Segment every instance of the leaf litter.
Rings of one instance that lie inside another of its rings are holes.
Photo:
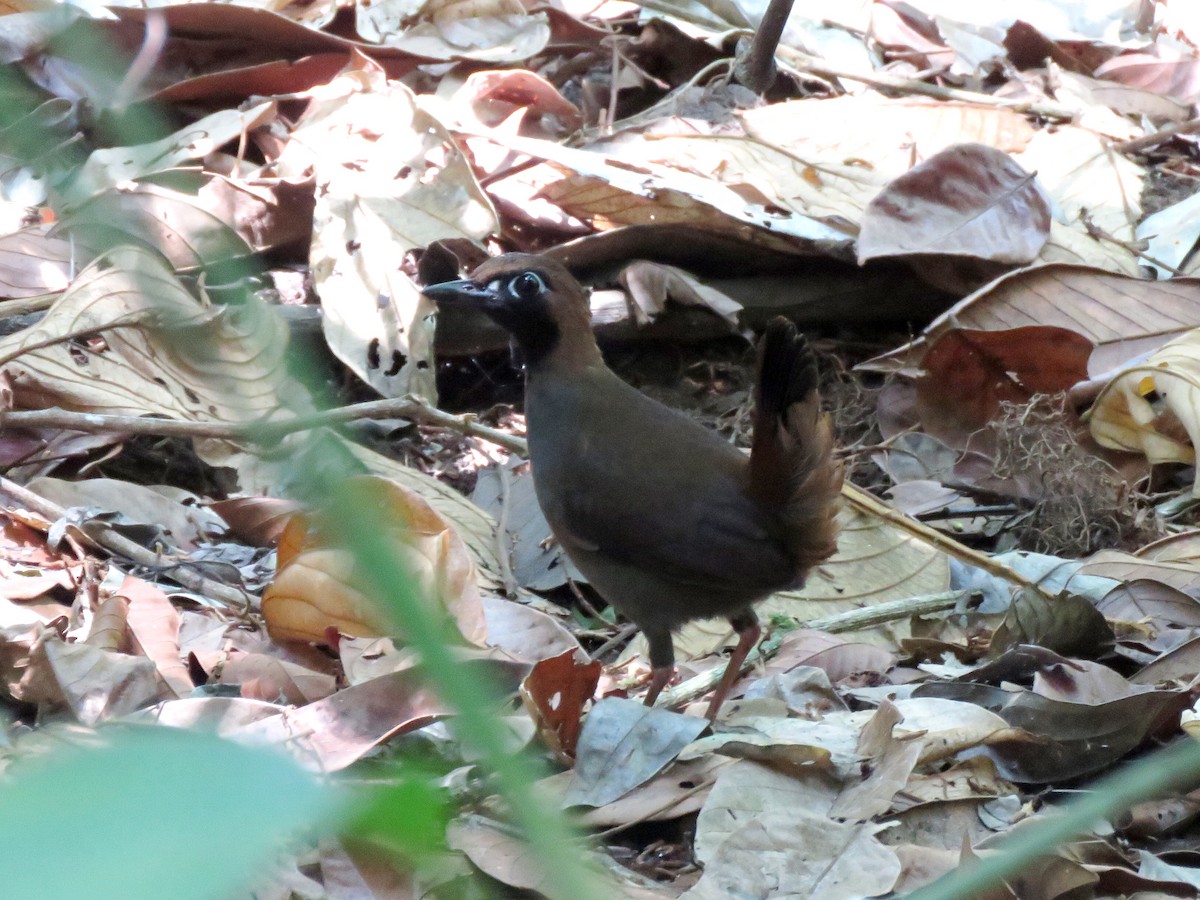
[[[537,785],[544,803],[572,810],[615,896],[902,896],[993,850],[997,837],[1051,816],[1066,793],[1157,744],[1194,740],[1200,589],[1195,548],[1196,339],[1194,184],[1200,158],[1193,121],[1199,31],[1173,2],[1136,21],[1122,4],[1029,4],[1023,22],[1006,12],[878,2],[840,11],[797,2],[763,97],[730,79],[740,68],[726,34],[756,24],[761,9],[672,2],[536,8],[510,3],[351,6],[338,15],[199,2],[152,10],[113,4],[110,17],[30,11],[0,17],[8,75],[21,79],[23,99],[0,123],[0,290],[8,307],[0,347],[5,477],[0,480],[0,772],[133,721],[283,748],[304,768],[353,781],[390,776],[386,763],[424,756],[447,770],[428,781],[454,809],[432,866],[330,835],[258,866],[259,896],[394,896],[496,883],[553,896],[557,889],[469,754],[414,647],[375,610],[351,558],[328,541],[299,478],[310,430],[361,471],[362,502],[386,506],[389,538],[452,621],[456,663],[493,688],[510,746],[558,770]],[[552,253],[591,285],[594,323],[621,375],[745,444],[753,364],[743,334],[779,313],[801,322],[822,352],[853,487],[847,491],[840,550],[802,589],[762,604],[772,632],[711,732],[693,709],[721,669],[724,623],[693,623],[678,638],[677,712],[639,706],[646,653],[555,549],[522,470],[518,375],[497,332],[471,315],[434,317],[419,288],[503,248]],[[1145,802],[1028,867],[1008,889],[1028,898],[1194,890],[1195,802],[1187,792]],[[407,404],[338,426],[312,421],[318,395],[337,408],[380,396]],[[97,78],[74,47],[85,33],[119,63]]]

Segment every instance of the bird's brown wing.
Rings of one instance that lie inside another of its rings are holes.
[[[578,431],[563,430],[541,441],[533,458],[540,501],[553,529],[565,543],[681,584],[751,593],[775,589],[791,582],[796,570],[766,510],[746,492],[746,456],[713,432],[623,385],[587,395],[581,420],[588,424]]]

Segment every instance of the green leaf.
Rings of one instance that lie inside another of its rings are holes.
[[[340,796],[289,759],[274,752],[234,744],[211,735],[161,727],[101,731],[104,747],[70,750],[31,761],[17,759],[9,769],[12,779],[0,784],[0,859],[5,860],[4,894],[13,897],[86,897],[90,900],[204,900],[232,896],[264,871],[290,836],[335,814]],[[64,853],[57,864],[35,864],[56,847]]]

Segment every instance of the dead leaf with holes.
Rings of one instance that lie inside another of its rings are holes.
[[[418,107],[410,89],[388,80],[380,67],[361,57],[331,82],[307,92],[310,102],[277,163],[281,176],[302,177],[311,173],[316,179],[316,203],[310,259],[315,289],[322,302],[324,333],[330,348],[352,371],[386,397],[415,394],[434,401],[436,397],[433,362],[434,308],[402,268],[406,253],[443,239],[479,240],[498,229],[496,213],[475,180],[468,163],[438,121]]]

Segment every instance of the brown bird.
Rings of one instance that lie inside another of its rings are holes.
[[[828,418],[820,409],[815,361],[807,342],[785,318],[772,320],[760,342],[752,449],[748,456],[707,428],[627,385],[606,366],[591,331],[589,305],[584,290],[560,263],[546,256],[512,253],[485,261],[467,279],[429,286],[424,293],[438,303],[473,303],[513,335],[523,354],[526,370],[525,409],[530,459],[537,498],[555,537],[581,572],[606,600],[643,630],[649,645],[652,676],[645,702],[651,706],[674,672],[672,631],[692,619],[726,616],[740,637],[707,712],[713,719],[761,632],[752,605],[775,591],[801,586],[809,570],[836,551],[836,513],[842,480],[842,468],[832,457],[833,438]]]

